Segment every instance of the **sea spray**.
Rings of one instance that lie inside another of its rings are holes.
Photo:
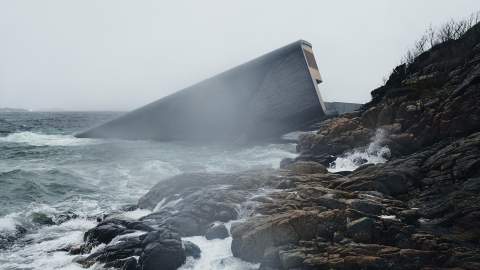
[[[383,163],[387,161],[391,154],[390,149],[384,144],[387,133],[384,129],[377,129],[374,137],[372,137],[371,142],[365,147],[358,148],[348,152],[341,156],[336,158],[336,160],[331,163],[328,169],[331,172],[348,171],[352,171],[364,164],[374,164]]]

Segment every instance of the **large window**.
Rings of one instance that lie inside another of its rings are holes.
[[[315,60],[313,53],[307,50],[304,50],[304,51],[306,58],[308,66],[313,69],[318,70],[318,67]]]

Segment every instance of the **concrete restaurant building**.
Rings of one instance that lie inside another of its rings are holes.
[[[168,140],[256,140],[270,138],[297,129],[314,120],[325,116],[325,107],[317,85],[322,81],[310,42],[300,40],[271,52],[212,77],[123,115],[118,118],[76,135],[80,137]]]

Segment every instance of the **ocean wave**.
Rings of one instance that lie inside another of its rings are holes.
[[[23,132],[12,133],[4,137],[0,137],[0,142],[15,143],[27,144],[34,146],[75,146],[82,145],[95,144],[100,142],[100,140],[95,139],[81,138],[77,138],[72,135],[50,134],[44,134],[25,131]]]
[[[77,194],[89,194],[94,190],[80,177],[70,173],[56,169],[38,170],[31,170],[15,169],[8,171],[0,172],[0,200],[3,201],[3,205],[0,209],[0,214],[6,211],[19,210],[31,203],[53,203],[67,199],[69,196]]]
[[[295,147],[294,144],[286,144],[282,145],[278,144],[271,144],[263,146],[255,146],[237,151],[231,151],[220,153],[217,155],[211,157],[205,161],[206,167],[205,171],[210,172],[228,172],[259,168],[279,168],[280,162],[283,158],[295,158],[298,154],[294,152]]]
[[[144,163],[142,169],[146,172],[148,172],[156,175],[157,176],[168,176],[170,177],[181,173],[181,170],[170,163],[164,161],[158,160],[149,160]]]
[[[1,217],[0,218],[0,235],[2,234],[11,233],[16,231],[16,226],[19,224],[16,218],[17,218],[18,214],[14,213]]]
[[[328,169],[331,172],[352,171],[364,164],[372,164],[385,163],[390,156],[390,149],[384,143],[386,135],[387,135],[385,131],[379,128],[368,146],[350,151],[339,157],[332,163]]]
[[[72,261],[74,257],[60,250],[82,242],[84,232],[96,225],[95,221],[82,218],[77,218],[58,225],[42,227],[36,232],[25,235],[25,243],[20,242],[4,252],[0,252],[0,261],[4,262],[0,269],[85,269]]]

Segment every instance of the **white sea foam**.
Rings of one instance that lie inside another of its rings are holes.
[[[4,137],[0,137],[0,142],[20,143],[24,144],[28,144],[34,146],[74,146],[90,144],[98,143],[100,141],[95,139],[81,138],[77,138],[71,135],[53,135],[43,134],[31,132],[17,132]]]
[[[142,169],[146,171],[147,172],[153,173],[157,175],[164,175],[173,176],[181,173],[181,171],[170,163],[164,161],[158,160],[150,160],[146,162],[145,162]]]
[[[16,226],[18,223],[17,219],[18,215],[17,213],[13,213],[2,217],[0,217],[0,235],[3,234],[8,234],[16,231]]]
[[[382,219],[392,220],[396,220],[397,217],[394,215],[380,215],[379,217]]]
[[[330,172],[349,171],[353,171],[361,165],[366,164],[374,164],[383,163],[387,161],[390,156],[390,150],[388,146],[382,145],[385,139],[386,133],[383,129],[378,129],[370,144],[366,147],[354,150],[345,154],[341,157],[337,157],[335,161],[331,165],[328,169]]]
[[[201,250],[201,256],[198,260],[191,257],[187,257],[187,262],[178,270],[202,270],[206,269],[215,270],[251,270],[258,269],[259,265],[257,264],[252,264],[241,260],[233,256],[231,249],[232,237],[230,236],[224,239],[218,239],[208,240],[203,236],[195,236],[191,237],[186,237],[181,239],[190,241],[198,246]],[[226,226],[230,231],[231,223],[227,223]]]
[[[129,211],[122,213],[122,217],[123,216],[127,218],[134,219],[139,219],[152,213],[153,212],[147,209],[135,209],[137,210]]]
[[[87,230],[95,226],[96,222],[85,219],[74,219],[59,225],[41,227],[37,232],[25,235],[25,242],[28,242],[28,245],[19,244],[4,252],[0,253],[0,262],[4,262],[0,269],[78,269],[82,269],[80,266],[72,262],[73,256],[69,255],[63,251],[58,251],[58,249],[64,248],[74,244],[80,244],[83,239],[83,233]]]
[[[278,168],[281,160],[284,158],[293,158],[298,155],[294,152],[295,147],[294,144],[284,145],[281,146],[276,144],[272,144],[265,146],[255,146],[238,151],[224,152],[212,157],[206,161],[206,172],[226,172],[237,171],[255,168]]]

